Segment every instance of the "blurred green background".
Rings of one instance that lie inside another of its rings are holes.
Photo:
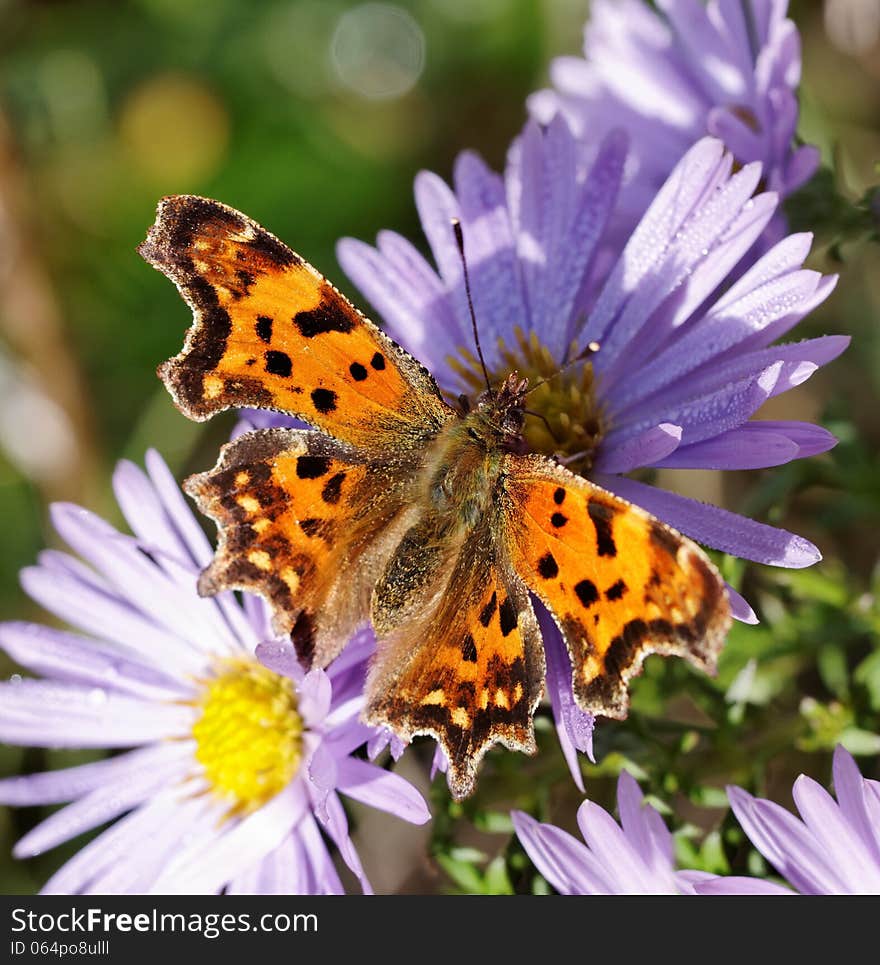
[[[119,523],[108,485],[113,464],[121,455],[140,461],[147,446],[159,447],[178,476],[210,463],[231,422],[195,426],[177,413],[154,375],[156,365],[177,351],[190,317],[173,288],[135,254],[162,194],[192,192],[222,199],[263,223],[353,295],[334,259],[334,244],[343,234],[367,238],[389,226],[422,244],[411,193],[412,178],[424,166],[448,177],[457,151],[473,146],[497,169],[525,117],[524,97],[544,83],[551,56],[579,51],[587,0],[401,0],[393,5],[324,0],[0,0],[0,601],[3,618],[44,618],[17,587],[17,571],[53,540],[45,513],[50,500],[73,499]],[[625,761],[673,812],[684,859],[709,870],[762,870],[728,819],[721,786],[732,779],[790,804],[790,781],[801,769],[827,781],[831,747],[842,737],[876,778],[880,676],[877,534],[880,521],[880,337],[880,249],[866,238],[852,206],[876,180],[880,148],[880,42],[859,0],[792,4],[805,44],[801,136],[819,145],[829,172],[790,207],[793,219],[818,229],[812,266],[844,274],[837,292],[799,330],[799,336],[844,332],[855,337],[852,350],[801,388],[778,399],[762,416],[819,420],[842,438],[832,454],[777,470],[728,477],[670,474],[663,482],[805,534],[819,545],[827,559],[811,571],[794,573],[723,563],[762,615],[761,627],[736,627],[718,681],[702,680],[684,668],[653,659],[635,689],[635,711],[629,722],[597,731],[598,768],[585,765],[590,795],[609,806],[615,773]],[[578,799],[545,724],[539,759],[494,754],[477,798],[461,807],[435,788],[432,861],[388,877],[387,889],[540,890],[507,832],[505,810],[514,803],[570,826]],[[77,843],[27,863],[8,860],[10,844],[42,816],[38,809],[0,810],[0,892],[34,891]],[[86,758],[68,753],[2,748],[1,773],[26,772]]]

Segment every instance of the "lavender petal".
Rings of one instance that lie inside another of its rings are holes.
[[[192,687],[171,677],[157,668],[133,659],[118,648],[93,638],[84,637],[38,624],[10,622],[0,624],[0,646],[19,664],[44,677],[88,687],[102,687],[135,697],[158,700],[178,700],[192,695]]]
[[[83,797],[100,788],[110,784],[124,784],[130,775],[151,769],[155,766],[161,767],[169,761],[192,756],[193,747],[190,742],[176,742],[150,746],[115,757],[75,767],[11,777],[0,780],[0,803],[18,807],[61,803]]]
[[[805,539],[778,528],[769,526],[728,511],[628,479],[604,476],[596,479],[599,484],[645,509],[696,541],[739,557],[761,563],[792,568],[804,568],[822,559],[818,549]]]
[[[423,796],[410,783],[396,774],[364,761],[349,757],[337,761],[338,775],[336,786],[339,792],[365,804],[394,815],[414,824],[423,824],[432,818]]]
[[[835,793],[843,816],[849,827],[857,833],[875,867],[880,868],[880,826],[873,820],[869,809],[868,796],[869,784],[861,775],[853,757],[841,744],[836,746],[833,758],[833,777]]]
[[[783,464],[801,456],[801,447],[782,433],[774,431],[760,422],[749,422],[743,425],[697,443],[681,447],[651,465],[658,468],[735,470],[764,468]]]
[[[149,799],[162,788],[174,785],[187,774],[192,765],[190,755],[179,755],[151,761],[151,767],[138,770],[128,768],[124,783],[117,780],[95,789],[71,804],[54,813],[31,830],[16,843],[13,853],[16,858],[33,857],[114,818]]]
[[[830,865],[824,852],[804,825],[791,814],[773,802],[756,799],[738,787],[728,787],[727,791],[731,806],[741,826],[754,845],[775,868],[802,894],[834,894],[847,892],[844,884]]]
[[[298,705],[299,711],[307,727],[314,729],[322,723],[330,711],[333,689],[331,682],[327,674],[322,669],[315,669],[308,672],[297,687]]]
[[[180,641],[117,596],[101,592],[69,573],[52,571],[43,566],[25,567],[20,574],[21,583],[28,595],[50,612],[77,628],[103,639],[120,643],[124,647],[131,647],[151,656],[151,662],[174,670],[175,674],[198,676],[204,667],[202,658],[188,648],[181,646]]]
[[[600,449],[594,467],[596,471],[606,473],[625,473],[640,467],[661,464],[678,449],[682,438],[682,427],[668,422],[664,422],[623,440],[616,445],[610,443]]]
[[[308,808],[308,799],[301,786],[294,784],[282,791],[259,809],[236,824],[223,829],[214,839],[207,842],[199,841],[193,846],[184,847],[148,890],[152,894],[215,894],[231,879],[278,846],[297,824]]]
[[[583,792],[584,784],[577,752],[582,751],[593,761],[592,738],[595,718],[582,710],[575,702],[572,687],[572,671],[570,658],[561,634],[551,615],[541,604],[536,610],[543,639],[546,662],[546,686],[551,705],[560,747],[576,786]]]
[[[729,584],[725,584],[727,590],[731,611],[731,616],[735,619],[749,625],[757,625],[759,621],[754,611],[748,602],[735,590]]]
[[[98,688],[88,689],[38,680],[24,679],[17,682],[0,685],[4,711],[0,724],[0,738],[8,742],[30,746],[57,747],[126,747],[189,734],[194,717],[195,710],[188,706],[152,703],[107,692]]]
[[[845,893],[880,894],[880,864],[866,860],[864,843],[857,830],[846,819],[841,809],[828,792],[812,779],[802,774],[795,782],[793,789],[795,803],[809,831],[826,853],[833,856],[835,870],[845,883]]]
[[[593,802],[588,800],[582,803],[578,811],[578,824],[585,841],[592,852],[605,868],[614,869],[616,894],[656,894],[676,892],[671,867],[650,868],[621,829],[609,814]]]
[[[712,877],[712,879],[694,884],[695,893],[703,895],[785,895],[790,896],[795,893],[783,886],[767,880],[742,876]]]
[[[545,879],[560,893],[568,895],[601,894],[607,895],[616,893],[606,870],[584,845],[565,832],[551,825],[543,824],[521,811],[511,811],[511,817],[519,840],[532,862]]]

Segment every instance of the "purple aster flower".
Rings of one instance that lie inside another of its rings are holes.
[[[51,509],[56,530],[85,562],[61,552],[44,551],[37,565],[22,571],[22,584],[31,597],[81,633],[27,623],[0,623],[0,647],[42,679],[16,677],[1,686],[0,739],[25,746],[135,748],[96,763],[0,781],[0,802],[20,806],[68,803],[23,837],[14,848],[17,857],[33,856],[111,820],[116,822],[87,845],[46,883],[46,893],[339,893],[344,890],[323,837],[331,839],[365,891],[371,890],[350,838],[340,794],[419,824],[431,817],[420,794],[403,779],[351,754],[374,735],[360,723],[365,660],[374,646],[369,634],[360,634],[328,670],[305,673],[272,633],[266,608],[259,598],[226,593],[206,600],[196,594],[197,572],[211,560],[212,550],[162,459],[153,451],[147,455],[148,476],[131,463],[121,463],[114,476],[115,496],[135,536],[124,535],[85,509],[60,503]]]
[[[793,145],[798,117],[796,93],[801,74],[800,41],[795,24],[786,17],[787,0],[658,0],[656,10],[643,0],[594,0],[585,33],[585,59],[565,56],[554,61],[550,72],[554,89],[537,92],[529,101],[533,116],[546,123],[561,109],[589,153],[605,133],[621,126],[632,139],[626,187],[616,229],[627,234],[686,150],[707,133],[722,139],[738,163],[761,162],[765,187],[785,197],[811,177],[820,162],[816,147]]]
[[[796,534],[624,477],[639,468],[749,469],[774,466],[829,450],[837,440],[823,428],[799,421],[751,421],[764,401],[802,383],[848,345],[841,335],[775,344],[831,292],[837,279],[802,268],[812,240],[808,233],[785,237],[732,284],[729,275],[772,218],[779,200],[774,192],[754,194],[762,175],[759,162],[734,170],[734,159],[717,139],[703,138],[686,153],[658,192],[615,263],[604,260],[602,242],[620,186],[625,153],[623,138],[613,133],[603,142],[589,171],[580,167],[576,140],[559,115],[544,130],[532,121],[512,147],[503,178],[494,173],[473,153],[462,153],[454,168],[454,191],[434,174],[422,172],[415,181],[416,203],[437,269],[400,235],[382,231],[376,249],[350,238],[339,242],[338,255],[343,268],[380,313],[390,334],[430,368],[447,394],[480,392],[483,380],[474,357],[469,313],[451,218],[461,220],[478,327],[491,378],[498,383],[514,369],[533,383],[555,376],[529,395],[529,407],[542,418],[526,418],[525,443],[642,507],[698,542],[748,560],[785,567],[805,567],[821,559],[817,548]],[[592,719],[573,702],[569,658],[554,623],[538,605],[547,655],[549,692],[563,748],[580,786],[575,749],[589,752]],[[747,622],[757,622],[749,605],[730,588],[733,616]],[[595,340],[601,348],[590,360],[558,370]]]
[[[656,809],[647,804],[635,779],[623,770],[618,781],[617,797],[620,825],[606,811],[590,800],[585,800],[578,810],[577,821],[586,845],[555,826],[539,822],[521,811],[512,812],[513,823],[520,842],[537,869],[558,892],[569,895],[600,894],[694,894],[696,884],[715,878],[706,872],[676,870],[672,836]]]
[[[880,782],[863,778],[852,756],[841,746],[836,747],[833,759],[833,780],[837,801],[814,780],[802,773],[794,783],[793,795],[801,820],[774,802],[753,797],[739,787],[728,787],[727,792],[733,810],[741,826],[754,845],[774,868],[801,894],[880,894]],[[727,877],[700,884],[699,891],[706,894],[737,894],[761,892],[791,893],[780,886],[747,877]]]

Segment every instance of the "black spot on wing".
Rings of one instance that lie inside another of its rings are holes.
[[[332,505],[338,503],[341,496],[341,487],[346,477],[345,472],[340,472],[331,477],[325,484],[322,490],[321,497],[324,502]]]
[[[587,505],[588,513],[593,523],[596,533],[597,552],[599,556],[614,557],[618,554],[613,535],[613,520],[616,512],[612,507],[594,500],[589,500]]]
[[[323,388],[317,388],[311,392],[311,399],[313,404],[318,412],[324,414],[328,414],[336,410],[338,397],[334,391]]]
[[[599,600],[599,593],[594,583],[588,579],[583,579],[574,586],[574,591],[582,605],[587,609]]]
[[[251,288],[256,280],[255,276],[252,272],[242,269],[238,269],[235,273],[236,278],[241,287],[237,289],[231,289],[232,295],[236,301],[249,294]]]
[[[469,633],[467,633],[464,638],[461,648],[462,658],[464,661],[473,663],[477,662],[477,651],[475,642],[473,636]]]
[[[315,626],[313,617],[305,611],[301,611],[290,633],[290,638],[299,659],[305,667],[311,667],[315,646]]]
[[[538,560],[537,569],[541,577],[545,579],[551,579],[556,577],[559,572],[559,567],[552,553],[547,552]]]
[[[568,521],[568,517],[558,511],[552,514],[550,521],[554,528],[561,528],[565,526]]]
[[[499,622],[502,636],[506,637],[517,627],[517,614],[513,602],[508,598],[501,603],[499,610]]]
[[[282,377],[290,377],[292,370],[292,363],[290,358],[286,353],[275,350],[268,350],[265,354],[265,369],[270,374]]]
[[[309,517],[299,521],[300,529],[309,537],[320,537],[326,540],[332,529],[332,524],[330,521],[313,517]]]
[[[255,329],[257,336],[265,343],[270,343],[272,338],[273,322],[273,318],[263,315],[259,315],[256,320]]]
[[[331,332],[348,333],[353,329],[353,321],[349,313],[344,310],[339,303],[339,297],[331,292],[325,292],[323,301],[313,310],[298,312],[293,318],[293,322],[303,337],[310,338]]]
[[[355,381],[360,382],[366,380],[368,376],[368,371],[363,365],[358,362],[353,362],[349,367],[350,374]]]
[[[296,472],[298,477],[304,479],[315,479],[326,475],[330,467],[331,461],[328,457],[307,455],[304,455],[297,458]]]
[[[284,244],[264,229],[254,224],[254,237],[246,243],[251,250],[271,262],[281,267],[299,266],[303,264],[302,259],[293,252]]]
[[[553,497],[554,501],[557,505],[561,505],[564,501],[566,496],[566,491],[563,487],[558,487],[555,491]]]
[[[493,591],[492,596],[482,610],[479,618],[483,627],[488,627],[497,607],[497,593]]]
[[[386,362],[384,357],[380,352],[376,352],[371,359],[370,364],[372,368],[378,371],[384,370],[386,366]]]
[[[627,585],[622,579],[618,579],[617,581],[605,590],[605,596],[608,601],[615,601],[621,599],[628,589]]]

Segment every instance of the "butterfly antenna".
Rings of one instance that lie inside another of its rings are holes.
[[[452,218],[451,222],[463,269],[463,276],[475,343],[478,356],[488,391],[490,396],[494,395],[487,368],[482,351],[478,331],[472,298],[467,265],[464,249],[464,241],[461,223],[458,218]]]
[[[579,362],[585,361],[600,350],[600,344],[595,341],[591,341],[578,355],[564,363],[556,372],[544,379],[530,386],[528,390],[525,394],[525,398],[534,391],[562,374],[573,365]]]

